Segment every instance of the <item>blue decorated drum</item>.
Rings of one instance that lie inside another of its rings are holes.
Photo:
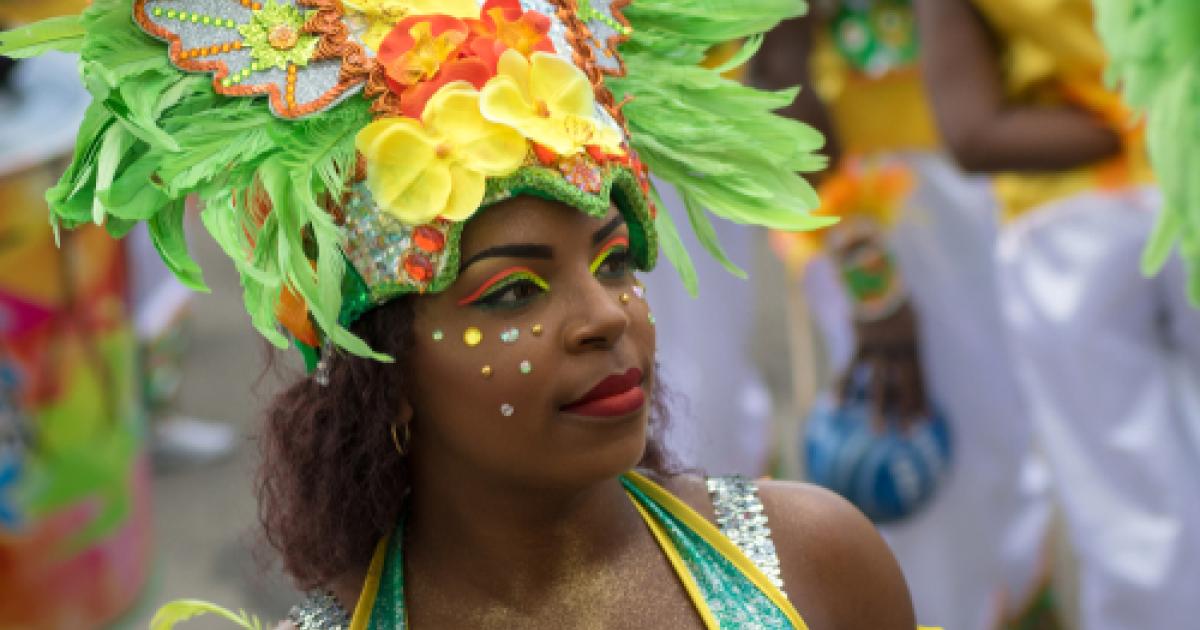
[[[866,379],[859,376],[840,405],[833,394],[826,394],[816,404],[805,433],[806,465],[808,480],[836,492],[855,505],[876,523],[888,523],[902,520],[916,512],[931,501],[949,474],[953,454],[951,430],[945,417],[933,404],[934,412],[903,430],[894,414],[887,414],[884,427],[880,429],[872,425],[872,403],[866,391]]]

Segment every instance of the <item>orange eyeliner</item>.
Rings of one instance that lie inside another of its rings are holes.
[[[514,276],[522,276],[530,280],[541,287],[543,290],[548,289],[548,284],[530,268],[522,266],[515,266],[499,272],[487,280],[477,289],[472,293],[458,302],[458,306],[466,306],[471,304],[478,300],[495,286],[501,282]]]
[[[608,240],[602,248],[600,253],[593,260],[590,266],[590,272],[594,275],[596,271],[611,253],[611,252],[619,247],[629,248],[629,241],[627,236],[615,236]]]

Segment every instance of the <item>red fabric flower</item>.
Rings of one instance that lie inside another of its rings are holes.
[[[486,64],[490,71],[495,72],[500,57],[507,49],[513,49],[528,57],[535,52],[556,53],[555,47],[548,35],[552,21],[544,14],[534,11],[524,11],[518,0],[488,0],[481,9],[480,19],[470,21],[471,37],[467,45],[471,52]]]
[[[411,16],[399,23],[381,43],[377,58],[384,69],[386,82],[390,90],[399,96],[403,115],[418,119],[430,98],[442,87],[451,82],[464,81],[480,90],[494,74],[487,64],[475,58],[462,58],[470,33],[469,25],[461,19],[443,15]]]

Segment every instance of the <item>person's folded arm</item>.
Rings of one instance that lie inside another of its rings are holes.
[[[1015,105],[1007,103],[997,44],[985,21],[968,0],[916,0],[916,7],[923,48],[922,68],[939,129],[950,153],[963,169],[974,172],[1023,171],[1059,171],[1087,165],[1116,154],[1120,149],[1120,138],[1088,111],[1064,106],[1049,107]]]

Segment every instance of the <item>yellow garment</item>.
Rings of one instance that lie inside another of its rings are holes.
[[[912,150],[925,151],[937,149],[940,142],[918,68],[913,66],[893,70],[880,76],[869,76],[854,69],[837,50],[831,34],[825,29],[818,35],[811,62],[812,75],[817,93],[829,110],[835,132],[846,156],[863,156],[878,153]]]
[[[1004,173],[994,177],[995,189],[1006,218],[1010,219],[1049,202],[1098,188],[1121,188],[1154,181],[1146,153],[1142,129],[1133,126],[1129,113],[1117,94],[1104,87],[1105,53],[1093,27],[1093,13],[1090,0],[973,0],[1000,40],[1002,48],[1004,77],[1008,97],[1016,103],[1042,105],[1073,105],[1090,111],[1121,135],[1124,144],[1121,154],[1096,164],[1063,172],[1038,174]]]
[[[78,14],[86,8],[89,3],[87,0],[0,0],[0,23],[6,23],[10,25],[23,24],[54,17]]]
[[[883,74],[867,74],[856,69],[837,48],[830,28],[822,28],[817,35],[810,65],[816,93],[828,110],[835,133],[845,157],[825,175],[818,190],[822,205],[813,214],[836,216],[851,224],[861,218],[886,229],[894,223],[905,200],[913,187],[912,176],[905,167],[886,158],[890,154],[906,151],[934,151],[940,146],[940,140],[918,67],[914,65],[893,68]],[[801,272],[813,258],[825,251],[827,238],[838,226],[822,230],[801,232],[771,232],[771,244],[793,273]]]

